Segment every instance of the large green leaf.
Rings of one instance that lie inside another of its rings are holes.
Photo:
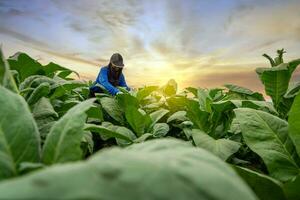
[[[185,107],[187,103],[187,99],[186,97],[178,96],[173,96],[171,97],[166,99],[168,107],[168,109],[173,111],[174,112],[182,110],[185,110]]]
[[[137,99],[138,98],[136,98],[128,93],[123,93],[121,94],[117,94],[117,100],[120,107],[124,110],[125,110],[127,106],[133,106],[137,108],[139,107],[139,103]]]
[[[212,106],[215,111],[220,112],[230,111],[236,108],[242,107],[242,101],[240,100],[226,100],[224,101],[220,101],[212,103]]]
[[[55,111],[48,98],[42,97],[33,107],[32,113],[33,113],[34,118],[42,118],[53,117],[57,118],[58,116],[58,115]]]
[[[10,68],[2,52],[2,50],[0,47],[0,85],[1,85],[6,88],[14,92],[18,93],[18,89],[16,85],[16,83],[10,71]]]
[[[49,83],[45,82],[41,84],[32,91],[34,92],[32,92],[27,100],[27,102],[29,105],[33,105],[35,103],[41,98],[47,96],[50,92],[50,87]]]
[[[299,157],[300,155],[300,92],[295,99],[289,114],[289,134],[296,148]]]
[[[44,75],[45,73],[42,65],[38,62],[27,55],[27,54],[19,52],[14,55],[10,57],[9,56],[8,62],[11,68],[11,69],[15,70],[19,72],[20,80],[21,82],[26,78],[32,75]]]
[[[100,135],[101,135],[107,139],[112,138],[118,138],[124,140],[128,142],[132,142],[132,139],[126,135],[120,133],[116,131],[114,131],[106,127],[100,125],[90,124],[86,124],[84,127],[84,129],[90,131],[98,133]]]
[[[209,94],[209,90],[200,88],[198,88],[197,92],[197,96],[199,101],[199,105],[201,110],[205,111],[210,113],[212,111],[211,108],[211,104],[213,100],[212,99]]]
[[[156,123],[168,113],[169,113],[169,110],[167,110],[163,108],[159,109],[151,113],[150,112],[150,117],[152,121],[152,122],[149,128],[152,128],[154,125]]]
[[[154,137],[163,137],[169,132],[169,128],[168,124],[164,123],[158,123],[154,125],[153,128],[152,133]]]
[[[146,124],[146,119],[147,115],[142,115],[144,114],[140,113],[136,107],[130,105],[126,107],[125,116],[127,121],[131,127],[133,131],[138,135],[136,136],[140,136],[145,132]]]
[[[56,74],[54,73],[60,72],[64,72],[64,75],[60,74],[60,77],[64,78],[66,77],[73,72],[79,77],[79,74],[76,72],[61,66],[52,62],[50,62],[50,63],[46,65],[43,67],[45,72],[47,76],[52,77]]]
[[[257,92],[253,92],[252,90],[239,86],[231,84],[225,84],[224,86],[230,91],[228,92],[235,93],[245,96],[243,97],[246,99],[252,100],[256,100],[263,101],[264,100],[263,95]]]
[[[254,171],[246,168],[235,166],[234,168],[237,172],[246,182],[252,189],[261,200],[286,200],[285,195],[283,191],[283,185],[278,181],[268,176]]]
[[[46,164],[62,163],[65,162],[79,160],[81,157],[82,152],[80,148],[80,143],[84,133],[84,127],[87,116],[85,112],[93,105],[94,99],[90,99],[75,106],[71,109],[61,118],[53,125],[46,139],[45,144],[43,150],[43,162]]]
[[[189,100],[187,103],[187,116],[193,123],[195,128],[199,128],[201,130],[205,132],[208,132],[210,125],[209,121],[209,117],[210,113],[200,110],[199,104],[198,102],[193,100]]]
[[[167,123],[174,122],[174,121],[176,122],[180,122],[187,121],[188,119],[186,116],[186,111],[178,111],[174,113],[167,119]]]
[[[261,101],[247,100],[243,100],[245,101],[242,101],[242,107],[248,108],[252,108],[257,110],[261,110],[267,112],[268,112],[274,115],[278,115],[278,113],[274,107],[272,103],[273,102]]]
[[[58,117],[58,115],[55,111],[48,98],[42,97],[37,103],[33,105],[32,113],[37,124],[39,129],[40,134],[42,139],[45,139],[49,132],[52,126]]]
[[[12,92],[1,86],[0,87],[0,128],[0,180],[17,174],[17,169],[21,162],[39,162],[40,158],[40,144],[39,133],[35,122],[31,114],[27,104],[24,99],[20,96]]]
[[[257,68],[256,71],[265,87],[265,91],[267,95],[271,96],[273,102],[276,109],[279,105],[279,104],[287,90],[291,76],[291,74],[289,70],[288,65],[283,63],[275,67],[269,68]]]
[[[119,137],[120,138],[116,138],[116,141],[118,145],[123,146],[127,146],[133,143],[131,142],[136,139],[136,137],[134,133],[129,129],[125,127],[119,126],[116,130],[117,133],[124,136],[128,138],[127,140],[126,138],[126,140]]]
[[[138,90],[136,96],[136,97],[138,100],[139,101],[143,100],[144,98],[148,96],[154,91],[158,89],[158,86],[147,86],[143,88]]]
[[[247,108],[240,108],[235,110],[236,117],[236,121],[241,129],[244,140],[251,150],[258,154],[263,160],[266,165],[269,172],[271,176],[282,181],[287,181],[293,178],[300,172],[296,162],[299,158],[296,153],[295,148],[291,140],[288,135],[288,123],[285,121],[275,116],[268,113]]]
[[[250,100],[223,100],[221,101],[220,101],[212,103],[212,106],[216,111],[221,112],[230,111],[236,108],[244,107],[245,108],[251,108],[268,112],[275,115],[279,115],[278,114],[273,105],[271,102],[262,101]]]
[[[198,129],[194,129],[190,130],[188,129],[184,129],[185,132],[192,132],[190,133],[185,133],[187,134],[191,134],[194,142],[197,147],[200,147],[205,149],[211,152],[223,160],[227,160],[230,156],[238,151],[241,145],[237,142],[227,139],[217,139],[217,140],[213,138],[204,132]]]
[[[111,97],[103,97],[99,99],[102,106],[102,108],[106,111],[108,115],[112,117],[113,119],[122,124],[124,124],[123,110],[120,107],[116,99]]]
[[[57,83],[54,80],[48,77],[41,75],[32,75],[28,77],[20,83],[19,88],[20,91],[24,90],[28,88],[33,87],[37,85],[38,85],[43,82],[47,82],[51,85],[52,84]],[[33,83],[35,80],[39,80],[37,81],[33,84]],[[50,83],[51,80],[51,84]]]
[[[86,161],[68,164],[54,166],[35,172],[23,177],[7,182],[0,183],[0,199],[105,199],[109,200],[118,199],[128,200],[137,199],[170,199],[174,200],[191,199],[201,199],[230,200],[235,199],[252,200],[256,199],[255,195],[251,190],[231,168],[219,159],[210,153],[199,148],[195,148],[189,144],[175,139],[160,139],[132,145],[125,149],[115,148],[98,152]]]
[[[79,87],[86,86],[86,83],[82,81],[74,80],[71,80],[67,81],[59,81],[52,85],[51,88],[51,89],[53,92],[51,95],[51,97],[52,99],[61,97],[62,96],[66,94],[66,92],[69,92],[74,89]]]
[[[95,103],[90,109],[86,112],[88,116],[88,120],[92,121],[95,120],[98,122],[100,122],[104,121],[103,114],[102,110],[100,105]]]

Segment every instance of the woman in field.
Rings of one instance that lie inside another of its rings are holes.
[[[128,90],[130,90],[126,83],[125,78],[122,72],[123,68],[124,68],[123,57],[118,53],[114,53],[111,57],[108,66],[105,66],[101,68],[96,80],[92,86],[90,88],[90,95],[91,97],[95,97],[95,93],[102,93],[103,91],[99,85],[105,88],[111,95],[115,95],[121,91],[116,87],[121,86],[119,87],[124,87]]]

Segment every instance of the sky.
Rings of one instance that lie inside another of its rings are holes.
[[[196,87],[208,88],[219,87],[228,83],[240,85],[256,91],[263,92],[263,86],[260,82],[255,72],[256,67],[268,67],[269,63],[261,54],[266,53],[274,57],[277,49],[285,48],[287,52],[285,56],[285,61],[300,58],[300,0],[294,0],[129,0],[0,0],[0,43],[7,58],[18,51],[25,52],[44,65],[51,61],[77,71],[82,79],[94,81],[101,67],[107,65],[112,54],[118,52],[123,56],[125,65],[124,72],[128,85],[132,87],[141,87],[145,85],[163,85],[170,79],[175,79],[180,89],[191,86]],[[300,80],[300,73],[298,69],[292,80]]]

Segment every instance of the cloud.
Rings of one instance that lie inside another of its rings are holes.
[[[38,40],[36,40],[28,36],[21,33],[16,32],[5,28],[4,27],[0,27],[0,33],[2,34],[9,35],[9,36],[21,41],[26,44],[30,44],[30,46],[34,49],[38,50],[42,52],[62,58],[67,59],[74,61],[92,65],[96,66],[100,64],[104,64],[107,60],[98,58],[96,61],[98,62],[83,59],[79,57],[81,55],[78,53],[63,53],[51,50],[49,50],[50,48],[47,43],[42,42]]]
[[[95,0],[91,0],[83,2],[79,0],[73,0],[71,5],[68,1],[52,0],[57,7],[62,9],[70,15],[71,17],[67,19],[67,22],[73,30],[87,33],[94,32],[101,28],[108,29],[114,33],[114,30],[118,31],[124,27],[133,25],[137,21],[138,16],[141,12],[139,7],[136,5],[139,5],[137,1],[117,1],[105,0],[99,1]],[[81,17],[75,17],[79,15]]]
[[[37,46],[45,48],[49,48],[48,44],[44,42],[37,40],[24,34],[8,29],[4,27],[0,27],[0,33],[6,35],[7,35],[14,38],[26,43],[32,44],[33,46]]]
[[[269,38],[274,39],[288,38],[294,40],[299,36],[298,31],[299,26],[300,28],[300,13],[298,12],[300,5],[300,1],[279,2],[276,4],[272,1],[268,3],[253,4],[251,5],[245,5],[245,9],[241,9],[240,6],[233,10],[231,14],[229,15],[227,23],[226,28],[231,34],[237,37],[248,37],[250,38],[255,37],[265,39]]]

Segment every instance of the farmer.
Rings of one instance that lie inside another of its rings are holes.
[[[115,95],[118,93],[121,93],[117,86],[125,87],[127,91],[131,89],[126,84],[125,78],[122,72],[124,65],[122,56],[118,53],[114,53],[111,57],[108,66],[105,66],[101,68],[96,80],[90,88],[90,95],[91,97],[95,97],[95,93],[101,93],[104,91],[96,84],[99,84],[105,88],[110,94]]]

